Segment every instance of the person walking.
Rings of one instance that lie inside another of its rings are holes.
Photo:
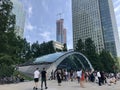
[[[46,78],[47,79],[46,75],[47,73],[44,67],[43,70],[41,72],[41,90],[43,90],[43,81],[45,85],[45,89],[49,88],[47,86]]]
[[[65,80],[68,81],[68,73],[66,69],[65,72]]]
[[[73,80],[73,70],[71,70],[70,73],[70,78],[72,82]]]
[[[85,74],[83,70],[82,71],[82,72],[80,80],[80,85],[83,89],[84,87]]]
[[[101,75],[99,71],[98,70],[97,75],[99,82],[98,83],[100,87],[101,85]]]
[[[57,76],[58,86],[61,86],[62,77],[61,76],[61,71],[59,70],[57,70],[57,74],[56,72]]]
[[[82,70],[79,69],[77,72],[77,77],[78,83],[80,83],[80,79],[82,74]]]
[[[33,89],[36,90],[38,89],[38,84],[40,75],[39,68],[36,68],[35,72],[34,70],[34,79],[35,85]]]

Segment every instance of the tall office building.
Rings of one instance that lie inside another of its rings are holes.
[[[22,3],[18,0],[11,0],[13,4],[13,13],[15,14],[16,18],[15,32],[17,36],[21,36],[19,37],[23,38],[24,31],[25,21],[25,13]]]
[[[72,11],[73,29],[73,45],[75,49],[76,44],[79,39],[82,39],[84,42],[86,38],[92,38],[93,42],[94,41],[96,48],[98,52],[98,53],[103,49],[104,49],[111,52],[114,56],[120,56],[120,45],[119,40],[118,31],[115,18],[113,5],[112,0],[72,0]]]
[[[66,29],[64,27],[64,19],[60,19],[56,21],[56,40],[61,43],[64,43],[62,44],[66,43]]]

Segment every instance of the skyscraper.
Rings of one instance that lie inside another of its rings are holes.
[[[96,48],[98,52],[98,53],[103,49],[104,49],[111,52],[114,56],[120,56],[120,45],[119,40],[117,27],[115,18],[113,4],[112,5],[112,0],[72,0],[72,11],[73,29],[73,45],[75,49],[76,44],[79,39],[82,39],[84,42],[86,38],[90,38],[94,41]]]
[[[66,43],[66,28],[65,30],[63,23],[64,25],[64,19],[60,19],[56,21],[56,40],[61,43],[63,44]]]
[[[22,3],[18,0],[11,0],[13,4],[13,13],[15,14],[16,18],[15,32],[17,36],[21,36],[19,37],[23,38],[24,31],[25,21],[25,13]]]

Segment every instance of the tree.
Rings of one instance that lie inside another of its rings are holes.
[[[0,0],[0,33],[4,34],[2,33],[4,33],[13,31],[15,26],[15,16],[12,12],[13,4],[10,0]]]
[[[85,41],[85,44],[83,43],[81,39],[79,39],[76,45],[76,49],[75,50],[79,52],[81,52],[88,58],[92,65],[95,70],[97,70],[109,72],[116,72],[117,70],[115,69],[119,69],[118,60],[113,57],[110,53],[104,50],[99,54],[96,52],[96,49],[94,43],[91,38],[87,38]]]
[[[109,72],[114,72],[116,66],[116,62],[114,57],[112,56],[113,55],[108,52],[104,50],[100,53],[100,57],[99,55],[100,59],[101,63],[102,62],[104,69],[104,71]]]
[[[67,46],[65,42],[63,46],[65,47],[63,47],[63,51],[67,51]]]
[[[22,39],[20,37],[16,43],[17,45],[18,50],[17,48],[17,56],[21,59],[19,63],[23,63],[27,61],[32,58],[31,48],[30,43],[27,42],[26,39]]]
[[[47,42],[47,47],[48,51],[47,49],[48,53],[47,54],[55,53],[55,50],[53,45],[53,41],[49,41],[51,42]]]
[[[102,70],[103,68],[103,66],[101,62],[100,61],[99,56],[96,51],[96,49],[94,43],[91,38],[87,38],[85,41],[85,54],[90,61],[93,66],[95,70]]]
[[[32,44],[31,47],[31,51],[33,59],[34,58],[39,57],[41,55],[41,51],[43,50],[40,50],[40,46],[38,42],[37,40],[37,42]]]
[[[38,42],[37,40],[37,42],[32,44],[31,47],[31,49],[32,57],[35,58],[45,55],[53,53],[55,53],[55,48],[54,50],[53,42],[52,41],[48,42],[44,42],[40,44]]]
[[[11,76],[13,74],[14,68],[12,66],[14,63],[14,61],[13,61],[11,56],[4,54],[0,54],[0,70],[1,74],[0,72],[0,77],[4,78],[3,77]]]
[[[75,50],[76,51],[80,52],[84,54],[85,47],[83,41],[82,43],[82,39],[79,39],[76,45]]]
[[[16,22],[15,18],[16,19],[14,14],[12,12],[13,5],[11,1],[9,0],[0,0],[0,68],[1,66],[0,72],[1,72],[0,74],[2,78],[4,74],[4,76],[9,76],[13,74],[14,68],[13,66],[15,65],[24,62],[21,60],[25,59],[22,57],[26,55],[26,51],[28,51],[23,47],[28,44],[24,39],[20,39],[22,38],[16,36],[14,32],[15,30],[15,20]],[[25,43],[27,44],[24,44]]]
[[[87,38],[85,41],[85,54],[89,55],[93,55],[96,54],[96,49],[94,43],[91,38]]]
[[[12,46],[14,43],[16,39],[14,32],[15,22],[15,16],[12,12],[12,6],[13,8],[12,4],[13,5],[11,1],[9,0],[0,0],[0,68],[1,66],[0,70],[1,74],[0,72],[0,77],[8,76],[12,75],[13,71],[14,70],[12,66],[14,63],[14,56],[15,56],[14,52],[16,47]]]
[[[8,39],[9,37],[7,35],[15,34],[12,32],[14,32],[15,22],[15,15],[12,14],[12,2],[9,1],[11,0],[1,0],[0,3],[0,47],[1,45],[0,50],[0,54],[2,51],[2,53],[7,51],[4,49],[8,49],[5,47],[7,47]]]

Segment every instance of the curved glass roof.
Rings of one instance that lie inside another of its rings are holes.
[[[47,55],[40,57],[36,58],[33,63],[40,63],[49,62],[53,62],[57,60],[57,58],[58,58],[66,53],[64,52],[58,52],[56,53],[55,53]]]

